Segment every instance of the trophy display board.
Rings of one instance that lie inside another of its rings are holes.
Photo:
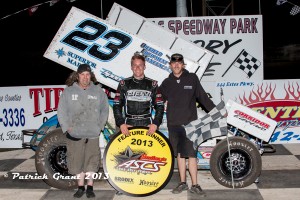
[[[174,165],[174,153],[168,139],[164,134],[158,131],[150,135],[147,134],[148,128],[146,127],[133,127],[128,129],[130,133],[128,136],[123,134],[120,132],[113,137],[108,144],[104,153],[103,160],[103,165],[104,171],[108,176],[109,183],[117,190],[129,196],[147,196],[155,193],[164,188],[171,178],[173,173]]]

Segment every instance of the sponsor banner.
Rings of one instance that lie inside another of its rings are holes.
[[[257,112],[262,114],[271,119],[277,121],[277,126],[268,143],[284,144],[282,143],[300,143],[300,124],[299,120],[300,116],[300,92],[299,87],[300,83],[300,79],[293,79],[291,80],[274,80],[252,81],[230,81],[216,82],[216,91],[218,91],[222,88],[224,92],[224,98],[226,103],[230,99],[231,99],[238,103],[246,106]],[[215,94],[216,98],[221,95],[217,92]]]
[[[236,80],[263,80],[263,40],[262,15],[244,15],[240,16],[237,15],[233,16],[220,16],[198,17],[184,17],[162,18],[149,18],[147,19],[179,35],[180,37],[192,42],[215,54],[210,62],[201,80],[202,81],[213,81]]]
[[[45,121],[51,117],[56,114],[57,107],[58,105],[59,97],[65,86],[55,85],[50,86],[30,86],[8,87],[1,87],[0,92],[0,148],[22,148],[22,130],[29,129],[36,129],[40,127]]]
[[[168,76],[171,71],[169,67],[169,59],[172,54],[172,52],[140,38],[110,24],[106,21],[81,10],[73,6],[44,54],[45,57],[66,67],[76,71],[78,67],[82,62],[90,65],[99,82],[111,88],[116,89],[120,80],[132,75],[130,64],[132,55],[137,52],[142,53],[146,55],[146,76],[156,80],[160,83]],[[186,68],[191,71],[195,71],[200,66],[196,62],[186,59]]]
[[[128,137],[120,132],[114,136],[107,146],[104,153],[103,164],[104,172],[109,175],[109,183],[117,190],[131,196],[147,196],[155,193],[164,188],[167,184],[172,176],[174,165],[174,157],[172,149],[167,138],[163,134],[158,131],[151,135],[146,134],[148,127],[135,127],[133,128],[129,128],[130,134]]]

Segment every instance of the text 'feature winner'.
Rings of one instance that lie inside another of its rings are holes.
[[[161,133],[157,131],[151,135],[146,135],[148,128],[146,127],[135,127],[133,128],[129,128],[130,134],[127,136],[121,133],[116,134],[109,143],[104,153],[103,167],[105,172],[109,174],[109,183],[117,190],[131,196],[145,196],[153,194],[164,188],[172,176],[174,164],[173,150],[172,149],[167,138]]]

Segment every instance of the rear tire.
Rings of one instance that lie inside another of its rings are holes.
[[[37,148],[35,156],[35,164],[37,172],[41,176],[46,176],[48,179],[43,179],[47,184],[53,187],[60,189],[73,189],[77,187],[77,180],[71,175],[68,172],[66,157],[66,150],[67,152],[66,143],[66,136],[59,127],[57,128],[47,134],[40,142]]]
[[[241,137],[229,137],[230,151],[232,161],[234,188],[241,188],[246,187],[252,184],[260,175],[262,167],[262,163],[261,156],[257,148],[253,143],[246,139]],[[213,150],[211,154],[210,161],[210,167],[211,173],[215,180],[220,184],[226,187],[233,188],[230,164],[230,160],[228,150],[227,139],[224,139],[217,144]]]

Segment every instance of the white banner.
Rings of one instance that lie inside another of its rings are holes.
[[[277,122],[277,126],[269,142],[270,143],[300,143],[300,88],[300,79],[293,79],[291,80],[274,80],[252,81],[232,81],[216,82],[216,91],[215,95],[216,99],[220,99],[220,88],[223,88],[225,102],[231,99],[260,113]]]
[[[1,111],[0,118],[0,148],[22,148],[22,130],[29,129],[38,129],[45,121],[51,117],[56,114],[57,107],[58,105],[59,97],[65,86],[23,86],[18,87],[2,87],[0,90],[0,107]]]
[[[147,54],[146,61],[146,69],[145,73],[147,77],[157,80],[159,84],[168,76],[171,71],[169,67],[169,59],[172,53],[170,50],[166,50],[142,39],[128,33],[121,29],[116,27],[101,19],[72,6],[72,8],[43,56],[73,70],[77,70],[78,65],[82,63],[89,64],[93,70],[99,82],[116,90],[119,80],[133,75],[130,66],[131,57],[136,52],[143,52]],[[187,69],[191,71],[196,71],[199,64],[188,59],[185,59]]]
[[[205,73],[201,80],[202,81],[213,81],[236,80],[263,80],[263,40],[262,17],[261,15],[245,15],[241,16],[224,16],[202,17],[187,17],[165,18],[147,18],[150,20],[168,30],[170,30],[185,39],[193,42],[201,47],[206,49],[215,54],[209,64]]]

